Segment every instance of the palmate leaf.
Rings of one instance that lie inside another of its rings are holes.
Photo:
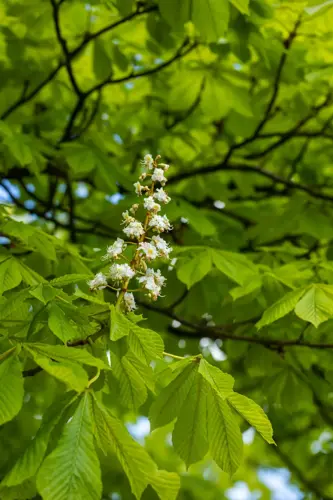
[[[243,443],[241,433],[238,425],[228,405],[213,389],[208,391],[207,398],[208,437],[209,447],[212,457],[220,468],[227,473],[232,474],[236,471],[239,466],[242,456]]]
[[[72,418],[65,426],[61,437],[55,449],[46,459],[43,463],[38,473],[37,480],[37,488],[42,497],[49,500],[73,500],[82,498],[88,500],[100,500],[102,492],[101,474],[99,462],[94,444],[93,429],[94,425],[92,416],[91,399],[89,394],[85,393],[82,397],[80,402]]]
[[[44,414],[42,423],[36,435],[26,449],[23,454],[21,454],[14,465],[5,476],[1,482],[0,487],[0,497],[4,487],[5,488],[12,488],[8,491],[12,491],[14,486],[18,485],[31,478],[35,475],[41,464],[46,453],[51,433],[57,423],[60,419],[64,411],[73,400],[73,393],[69,393],[60,401],[56,401]]]
[[[37,493],[35,482],[33,479],[27,479],[21,483],[14,486],[6,486],[0,487],[0,496],[1,500],[27,500],[31,499],[35,497]]]
[[[196,255],[183,264],[178,267],[177,271],[177,275],[180,281],[182,281],[187,287],[189,289],[196,283],[203,279],[210,271],[212,267],[212,263],[211,252],[207,250]]]
[[[63,287],[72,284],[76,284],[80,282],[81,281],[86,281],[90,279],[91,279],[91,275],[87,274],[66,274],[68,275],[61,276],[50,281],[49,284],[53,286],[54,287]]]
[[[128,359],[126,355],[120,358],[116,354],[112,352],[111,357],[112,372],[119,384],[119,394],[120,402],[126,407],[130,409],[138,409],[146,400],[148,395],[144,379],[139,374],[136,369]]]
[[[19,285],[22,279],[22,276],[20,272],[20,268],[15,258],[9,258],[4,260],[0,264],[0,295],[6,291],[14,288]]]
[[[228,26],[229,18],[229,5],[228,0],[207,0],[203,2],[200,0],[193,0],[192,5],[192,20],[195,25],[204,39],[210,42],[216,41],[225,34]]]
[[[175,500],[178,496],[179,491],[180,487],[180,478],[178,474],[172,472],[168,472],[163,470],[159,470],[150,478],[150,483],[153,488],[156,492],[161,500]]]
[[[128,478],[133,493],[136,498],[140,499],[143,492],[149,483],[154,488],[161,500],[175,500],[178,494],[180,484],[180,480],[177,474],[157,469],[156,465],[145,449],[132,438],[121,421],[116,418],[110,411],[97,400],[94,396],[90,395],[92,399],[94,422],[94,431],[97,443],[103,452],[108,456],[115,453]]]
[[[66,312],[61,309],[62,308],[54,302],[50,304],[49,311],[48,325],[51,331],[64,343],[77,338],[80,338],[79,332],[75,329]]]
[[[234,392],[228,396],[227,400],[232,406],[244,419],[248,421],[250,425],[254,427],[269,444],[275,444],[273,437],[273,431],[272,426],[268,418],[265,413],[260,406],[250,399],[240,394]]]
[[[23,380],[21,364],[15,355],[12,355],[0,363],[0,425],[2,425],[15,417],[21,409],[23,402],[23,397],[24,393],[23,386]]]
[[[241,12],[247,14],[249,14],[249,0],[230,0],[233,5]]]
[[[128,337],[128,343],[134,355],[145,364],[149,365],[152,360],[162,358],[164,349],[164,344],[161,336],[152,330],[143,328],[133,324],[133,327],[132,327]]]
[[[266,325],[270,324],[286,315],[293,310],[298,302],[304,294],[306,290],[305,288],[301,288],[286,294],[279,300],[270,306],[264,313],[261,319],[256,325],[258,329],[259,329]]]
[[[234,378],[228,374],[224,373],[216,367],[210,364],[205,360],[201,359],[199,367],[199,372],[205,379],[208,383],[217,393],[220,397],[224,398],[228,397],[229,394],[233,392]]]
[[[155,464],[145,450],[136,442],[131,437],[121,421],[112,415],[110,411],[106,408],[94,398],[93,400],[94,430],[98,445],[102,449],[105,454],[115,453],[125,472],[129,480],[133,494],[139,499],[143,491],[149,483],[149,477],[154,475]]]
[[[255,403],[249,399],[233,392],[233,378],[210,364],[205,360],[197,357],[188,359],[175,363],[174,377],[171,381],[160,393],[150,408],[150,419],[152,428],[160,427],[177,419],[173,431],[173,443],[175,450],[188,466],[202,459],[209,449],[212,456],[220,468],[229,474],[233,474],[239,466],[242,455],[242,437],[239,427],[229,404],[233,407],[256,428],[269,443],[273,443],[271,424],[262,409]]]
[[[110,310],[110,340],[114,341],[118,340],[123,337],[129,335],[130,330],[132,323],[127,319],[125,315],[121,313],[118,309],[116,309],[114,305],[111,305]]]
[[[175,450],[184,461],[187,467],[203,458],[208,450],[207,433],[207,381],[196,372],[193,382],[187,395],[178,413],[178,417],[172,435],[173,443]]]
[[[159,395],[151,406],[149,416],[152,428],[153,429],[163,426],[169,423],[177,417],[181,407],[184,402],[193,383],[198,369],[198,364],[190,360],[189,359],[188,363],[183,365],[182,369],[166,388],[162,389]]]
[[[52,376],[65,384],[72,389],[80,393],[87,387],[88,381],[88,377],[87,373],[80,364],[67,360],[59,361],[55,361],[50,357],[44,355],[25,344],[24,349],[32,356],[35,363]]]
[[[25,345],[31,350],[38,354],[44,355],[57,361],[68,361],[86,365],[90,366],[94,366],[101,369],[110,369],[108,365],[106,365],[102,359],[95,357],[89,353],[86,349],[76,348],[59,345],[52,346],[50,345],[38,343],[26,343]]]
[[[0,320],[7,318],[15,314],[18,309],[22,308],[24,302],[29,296],[29,289],[23,289],[16,293],[14,293],[0,305]]]
[[[43,284],[41,283],[34,288],[30,290],[30,294],[46,305],[49,302],[55,298],[58,293],[58,290],[57,290],[50,285],[48,284]]]
[[[255,265],[248,259],[244,255],[232,252],[225,251],[213,249],[212,252],[212,257],[214,264],[217,268],[220,271],[238,284],[240,285],[244,285],[251,279],[257,277],[258,272]]]
[[[302,319],[311,323],[316,327],[333,316],[333,287],[329,285],[319,285],[315,284],[310,287],[296,305],[295,310],[296,315]]]

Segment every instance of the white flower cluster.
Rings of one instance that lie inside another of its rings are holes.
[[[169,255],[172,249],[160,235],[173,229],[166,215],[160,215],[161,205],[169,203],[171,199],[162,187],[156,187],[156,182],[165,187],[167,180],[164,173],[168,170],[169,165],[162,163],[158,163],[159,156],[154,159],[151,154],[146,154],[141,164],[147,169],[140,176],[138,181],[133,185],[137,196],[144,196],[143,202],[134,204],[131,208],[122,214],[124,227],[123,232],[130,241],[125,241],[121,238],[117,238],[113,244],[107,247],[106,253],[101,259],[105,261],[112,261],[122,259],[126,260],[130,263],[112,263],[107,274],[99,273],[88,283],[91,290],[100,290],[108,287],[117,291],[118,301],[126,312],[136,310],[135,297],[129,288],[129,284],[132,278],[136,277],[140,285],[139,289],[146,293],[151,299],[156,300],[161,294],[161,289],[165,284],[166,278],[162,276],[160,270],[147,267],[147,263],[159,258],[169,259]],[[141,206],[146,212],[143,222],[134,217]],[[134,251],[130,259],[128,253],[130,246]],[[142,181],[149,181],[143,185]]]
[[[145,275],[138,278],[139,283],[143,285],[144,288],[148,291],[148,295],[154,300],[157,300],[158,296],[160,296],[161,289],[167,279],[163,275],[162,277],[160,270],[155,271],[150,268],[148,268]]]

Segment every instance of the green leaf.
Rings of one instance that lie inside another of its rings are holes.
[[[71,143],[69,144],[64,144],[61,150],[67,161],[70,167],[72,175],[74,176],[74,178],[88,174],[96,165],[96,157],[94,149],[91,148],[85,144],[79,143]]]
[[[86,294],[79,289],[76,289],[74,294],[74,298],[80,298],[84,299],[89,302],[105,306],[105,309],[109,309],[110,307],[109,303],[108,303],[103,300],[99,299],[96,297],[95,296]]]
[[[214,249],[212,252],[212,256],[214,264],[221,272],[240,285],[243,285],[249,280],[256,277],[257,273],[256,268],[252,262],[248,260],[245,256],[236,253],[224,251],[219,251]]]
[[[229,7],[228,0],[207,0],[203,2],[202,0],[193,0],[192,7],[192,15],[191,17],[192,21],[203,37],[208,42],[218,41],[225,33],[227,29],[229,21]]]
[[[22,406],[24,393],[22,372],[21,365],[16,356],[11,355],[0,364],[0,426],[13,419],[19,412]]]
[[[180,478],[178,474],[172,472],[168,472],[163,470],[158,470],[155,475],[152,476],[150,482],[153,488],[157,493],[160,500],[175,500],[178,496],[179,491],[180,487]]]
[[[17,260],[18,261],[16,261],[19,267],[22,278],[23,281],[27,284],[33,286],[46,281],[44,278],[35,271],[26,265],[22,262]]]
[[[73,399],[73,392],[59,402],[58,400],[49,408],[43,416],[43,421],[34,438],[28,445],[24,453],[20,455],[18,459],[10,470],[3,479],[0,486],[0,494],[3,487],[11,487],[17,485],[34,476],[39,468],[45,456],[52,431],[60,419],[64,411]]]
[[[14,220],[10,220],[3,224],[2,227],[3,232],[12,236],[25,243],[28,247],[33,249],[38,252],[42,255],[48,260],[56,261],[57,258],[54,243],[55,237],[52,241],[52,237],[43,232],[42,230],[31,225],[20,222]]]
[[[222,399],[227,398],[233,391],[234,380],[232,376],[223,372],[216,367],[210,364],[205,360],[201,358],[199,366],[199,372]]]
[[[38,473],[37,480],[37,488],[42,497],[51,500],[67,500],[71,499],[100,500],[102,493],[101,475],[99,462],[94,444],[92,411],[90,395],[85,392],[70,422],[65,425],[62,435],[54,451],[47,457]]]
[[[128,342],[131,349],[134,355],[140,360],[146,364],[149,365],[152,360],[162,358],[164,349],[164,344],[161,336],[152,330],[148,329],[142,328],[134,324],[128,337]]]
[[[22,279],[19,266],[17,263],[16,259],[12,258],[8,258],[0,263],[0,295],[1,295],[8,290],[14,288],[19,285]]]
[[[147,392],[145,382],[131,363],[125,356],[119,358],[112,352],[111,357],[112,372],[119,384],[119,397],[122,404],[126,407],[133,410],[137,409],[147,400]]]
[[[49,284],[53,286],[54,287],[61,287],[66,286],[72,284],[76,284],[81,281],[85,281],[89,280],[93,276],[86,274],[69,274],[67,275],[61,276],[50,281]]]
[[[130,363],[137,372],[139,376],[144,382],[148,389],[153,393],[155,393],[155,376],[153,371],[151,367],[140,361],[133,353],[133,352],[129,349],[124,357],[128,363]]]
[[[49,308],[48,326],[53,333],[64,343],[74,339],[80,338],[79,332],[75,329],[67,314],[55,303],[52,303]]]
[[[180,281],[182,281],[187,287],[189,289],[196,283],[203,279],[211,270],[212,264],[211,252],[208,250],[198,254],[177,268],[177,275]]]
[[[190,18],[190,0],[185,0],[181,2],[177,0],[159,0],[159,9],[162,16],[172,28],[174,31],[178,31],[182,32],[184,29],[184,25]]]
[[[109,55],[106,50],[104,43],[100,38],[96,38],[94,41],[93,65],[93,69],[97,79],[100,80],[104,80],[112,75],[112,66],[111,61]]]
[[[35,288],[29,291],[29,292],[32,296],[36,298],[46,305],[49,302],[55,298],[55,297],[58,293],[58,291],[48,284],[43,284],[41,283]]]
[[[93,401],[93,411],[95,424],[94,429],[95,434],[98,445],[103,451],[107,455],[115,453],[129,480],[133,494],[139,500],[142,493],[155,475],[156,466],[144,448],[132,439],[122,422],[112,415],[112,413],[94,398]]]
[[[31,148],[26,142],[24,134],[14,134],[5,138],[3,142],[6,144],[12,154],[15,158],[20,164],[21,166],[30,165],[33,159]]]
[[[111,305],[110,312],[111,316],[110,323],[110,338],[113,342],[125,336],[129,335],[130,329],[132,324],[126,317],[123,313],[116,309],[114,305]]]
[[[184,461],[187,467],[192,464],[202,459],[208,451],[207,432],[207,389],[205,379],[197,374],[193,381],[185,399],[179,410],[178,417],[173,432],[172,439],[175,450]]]
[[[72,389],[80,393],[88,386],[88,376],[85,370],[77,363],[66,361],[54,361],[50,358],[37,352],[32,348],[25,345],[24,347],[32,356],[36,364],[37,364],[49,374],[67,385]]]
[[[8,487],[6,486],[0,487],[1,500],[26,500],[31,499],[36,497],[37,492],[34,480],[29,479],[18,485]]]
[[[312,285],[310,289],[308,289],[296,305],[295,310],[296,315],[302,319],[311,323],[317,328],[320,324],[333,316],[333,287],[322,285]]]
[[[127,67],[128,69],[129,62],[127,58],[124,54],[120,49],[118,45],[114,44],[112,48],[112,59],[117,67],[122,71],[126,71]]]
[[[111,368],[104,363],[103,359],[97,358],[92,355],[85,349],[70,347],[59,345],[50,345],[38,343],[28,343],[23,344],[38,354],[45,356],[57,361],[68,361],[95,367],[108,370]]]
[[[305,288],[300,288],[288,293],[285,295],[266,310],[260,320],[255,326],[259,329],[266,325],[270,324],[286,315],[293,310],[298,302],[304,294],[306,290]]]
[[[0,304],[0,319],[4,319],[15,314],[18,309],[22,308],[26,299],[29,295],[29,290],[24,289],[20,291],[15,293],[14,293],[5,301]]]
[[[270,422],[267,416],[260,406],[250,399],[240,394],[236,393],[233,393],[228,396],[227,400],[238,413],[253,427],[254,427],[269,444],[275,444],[273,437],[273,430]]]
[[[249,0],[230,0],[230,1],[240,12],[245,14],[249,14]]]
[[[134,0],[116,0],[116,4],[117,8],[123,17],[128,15],[132,12]]]
[[[182,370],[177,375],[165,388],[163,388],[158,396],[151,406],[149,414],[152,429],[159,427],[165,426],[177,417],[181,407],[186,399],[188,393],[194,381],[198,368],[198,364],[190,360],[187,364],[182,366]]]
[[[231,475],[236,471],[239,466],[242,457],[243,443],[241,433],[235,418],[226,402],[220,398],[216,392],[211,389],[208,393],[208,398],[207,402],[208,412],[207,418],[208,438],[209,446],[212,457],[220,468]]]

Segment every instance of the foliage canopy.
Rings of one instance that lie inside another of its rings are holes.
[[[56,0],[1,1],[0,62],[1,71],[0,120],[1,187],[0,226],[0,496],[1,500],[133,498],[171,500],[228,498],[228,489],[240,480],[269,500],[270,493],[257,474],[261,467],[287,467],[306,498],[333,499],[332,465],[333,388],[333,259],[332,80],[333,42],[332,29],[333,1],[273,2],[269,0]],[[132,187],[142,171],[140,160],[147,154],[160,155],[169,165],[167,189],[172,200],[163,208],[174,229],[165,238],[173,247],[172,260],[158,264],[168,283],[156,303],[138,291],[136,313],[125,314],[112,288],[91,291],[87,283],[108,266],[101,260],[107,246],[122,235],[121,214],[138,201]],[[242,433],[250,427],[257,430],[252,444],[243,446]],[[150,422],[150,431],[144,440],[141,424]]]

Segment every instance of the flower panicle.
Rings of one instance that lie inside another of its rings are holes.
[[[101,260],[112,264],[106,273],[99,272],[93,279],[88,282],[91,291],[103,289],[107,287],[117,290],[118,299],[117,303],[126,312],[133,311],[137,308],[134,293],[141,292],[153,300],[157,300],[161,295],[161,290],[165,285],[166,279],[161,273],[160,269],[152,269],[151,263],[160,259],[168,259],[172,249],[164,238],[164,234],[173,229],[166,214],[161,214],[162,206],[167,204],[172,200],[164,188],[167,181],[166,175],[169,165],[165,163],[159,163],[160,157],[159,155],[154,158],[151,154],[146,154],[140,163],[144,170],[134,184],[135,193],[142,201],[134,204],[122,214],[123,232],[129,241],[118,237],[107,249]],[[139,289],[129,290],[131,279],[136,279],[139,284]]]

